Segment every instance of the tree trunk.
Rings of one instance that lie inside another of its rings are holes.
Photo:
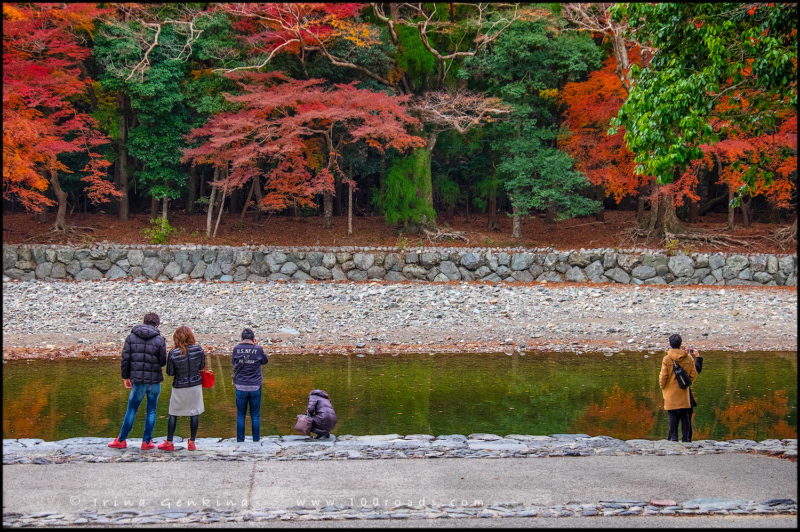
[[[418,188],[418,192],[422,192],[424,193],[420,196],[425,198],[427,204],[433,209],[432,181],[431,168],[431,155],[438,138],[438,132],[432,132],[427,138],[426,146],[423,148],[428,152],[427,163],[424,171],[424,175],[418,177],[418,186],[422,185],[423,189],[420,191]]]
[[[521,219],[520,210],[518,206],[514,205],[513,199],[512,201],[512,237],[518,239],[522,237],[521,224]]]
[[[352,204],[353,188],[352,183],[348,183],[348,235],[353,235],[352,223],[353,213]]]
[[[344,212],[343,201],[344,194],[343,191],[346,184],[339,182],[335,184],[334,203],[334,215],[340,215]]]
[[[751,214],[752,198],[748,195],[747,198],[742,200],[741,205],[741,209],[743,217],[743,223],[744,227],[750,227],[751,221]]]
[[[207,181],[203,175],[203,173],[200,173],[199,192],[199,197],[205,197],[206,187],[206,181]]]
[[[53,227],[56,230],[66,230],[66,223],[65,219],[67,203],[67,195],[61,187],[58,178],[58,170],[55,168],[50,168],[50,182],[58,202],[58,208],[56,218]]]
[[[544,220],[546,224],[554,224],[556,220],[556,211],[554,207],[550,206],[545,211],[545,216]]]
[[[625,41],[621,33],[615,32],[612,38],[612,50],[616,60],[617,70],[617,74],[626,92],[630,90],[630,82],[624,73],[629,69],[629,58]]]
[[[212,189],[211,191],[208,205],[206,234],[207,238],[211,238],[211,225],[213,217],[213,211],[217,188],[214,184],[217,180],[219,175],[219,168],[215,167],[214,172],[213,180],[211,185]]]
[[[164,196],[163,200],[162,211],[162,227],[166,225],[167,221],[168,211],[168,197]]]
[[[252,197],[254,193],[254,189],[256,185],[256,181],[254,178],[253,180],[246,199],[245,200],[243,208],[240,216],[240,220],[244,220],[243,219],[250,204]]]
[[[673,195],[667,194],[661,204],[663,205],[662,218],[661,222],[664,232],[668,232],[673,233],[678,232],[682,232],[683,228],[677,216],[673,201]]]
[[[728,216],[726,229],[730,230],[734,230],[734,219],[735,215],[734,211],[734,207],[732,203],[734,197],[734,193],[733,189],[729,187],[728,192]]]
[[[118,103],[120,110],[119,130],[120,132],[118,162],[119,170],[119,182],[122,194],[120,198],[119,211],[119,220],[126,221],[129,219],[129,183],[127,155],[127,98],[121,91],[118,96]]]
[[[333,202],[333,198],[331,193],[326,190],[323,194],[324,216],[323,229],[332,229]]]
[[[676,214],[672,195],[659,192],[653,195],[652,203],[650,213],[641,226],[646,232],[648,242],[652,237],[662,241],[667,233],[678,233],[683,232],[685,228],[679,221]]]
[[[158,199],[154,197],[151,197],[150,219],[154,219],[157,217],[158,209]]]
[[[690,201],[688,207],[688,223],[697,223],[699,220],[699,208],[700,206],[699,201]]]
[[[261,202],[263,198],[263,195],[260,182],[260,178],[257,174],[254,178],[254,184],[255,186],[254,191],[256,198],[255,210],[254,219],[256,222],[260,221],[262,212],[261,206]]]
[[[600,202],[601,208],[594,215],[595,220],[602,222],[606,221],[604,215],[605,214],[605,210],[603,206],[603,201],[605,197],[604,192],[604,188],[602,185],[592,186],[593,197],[596,201]]]
[[[242,188],[233,188],[228,196],[229,200],[229,208],[231,212],[238,211],[241,206],[243,192]]]
[[[645,217],[644,210],[645,200],[644,196],[642,192],[640,192],[637,198],[637,202],[636,221],[639,224],[643,223]]]
[[[189,186],[186,209],[185,210],[186,214],[194,214],[197,197],[198,187],[198,174],[196,166],[193,162],[189,170]]]
[[[220,223],[222,212],[224,208],[224,202],[226,197],[227,189],[227,181],[222,190],[222,195],[220,199],[220,204],[217,219],[214,230],[213,234],[213,238],[215,238],[217,233],[218,228]]]

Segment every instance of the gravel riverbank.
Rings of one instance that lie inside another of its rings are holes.
[[[126,335],[146,312],[156,311],[162,318],[161,332],[171,341],[172,332],[180,325],[192,326],[199,341],[212,352],[225,353],[238,340],[241,329],[249,325],[272,353],[352,352],[358,353],[531,351],[602,352],[664,350],[669,334],[680,332],[686,344],[708,351],[797,350],[797,287],[635,286],[530,283],[509,285],[501,283],[278,282],[256,283],[102,281],[8,281],[3,283],[3,359],[45,357],[118,355]]]

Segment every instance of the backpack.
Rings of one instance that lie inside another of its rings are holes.
[[[690,378],[685,370],[673,360],[673,368],[676,379],[680,388],[684,389],[688,388],[691,384]]]

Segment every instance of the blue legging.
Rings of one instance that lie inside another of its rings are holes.
[[[140,384],[134,383],[132,386],[122,427],[117,441],[125,441],[134,423],[138,408],[145,395],[147,396],[146,414],[143,437],[143,442],[150,443],[156,419],[157,403],[161,388],[161,383],[147,384]]]
[[[259,441],[260,437],[260,418],[261,396],[261,389],[254,391],[244,391],[236,390],[236,398],[237,418],[236,422],[237,432],[237,441],[242,442],[245,437],[245,420],[248,403],[250,408],[250,413],[253,441]]]

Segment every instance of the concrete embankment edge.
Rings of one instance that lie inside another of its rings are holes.
[[[550,436],[529,436],[529,442],[554,440],[549,453],[502,458],[507,450],[479,456],[435,460],[414,453],[412,442],[430,443],[443,440],[409,439],[387,435],[392,438],[355,436],[316,446],[295,436],[285,440],[293,451],[277,455],[253,451],[256,444],[246,441],[237,453],[223,440],[216,443],[229,449],[209,458],[211,442],[199,442],[198,452],[152,453],[130,448],[139,443],[131,438],[125,451],[107,449],[118,458],[116,462],[96,444],[83,446],[85,460],[59,462],[58,454],[39,449],[41,463],[9,463],[7,458],[24,454],[5,452],[15,440],[4,440],[4,524],[8,526],[221,524],[319,521],[520,518],[620,518],[708,516],[796,516],[797,480],[796,460],[775,457],[796,455],[796,440],[770,440],[747,446],[743,441],[683,444],[651,440],[649,450],[616,454],[586,453],[589,438],[554,438]],[[407,449],[399,449],[408,460],[390,454],[391,447],[364,445],[366,439],[388,443],[410,442]],[[365,459],[370,449],[381,452],[386,459]],[[556,450],[556,441],[580,453],[571,454]],[[472,436],[471,441],[499,446],[504,445],[501,440],[478,440]],[[335,451],[337,443],[343,451],[350,440],[352,448],[343,453]],[[59,442],[32,443],[30,451],[39,446]],[[610,437],[602,449],[614,447]],[[84,463],[99,458],[109,463]]]

